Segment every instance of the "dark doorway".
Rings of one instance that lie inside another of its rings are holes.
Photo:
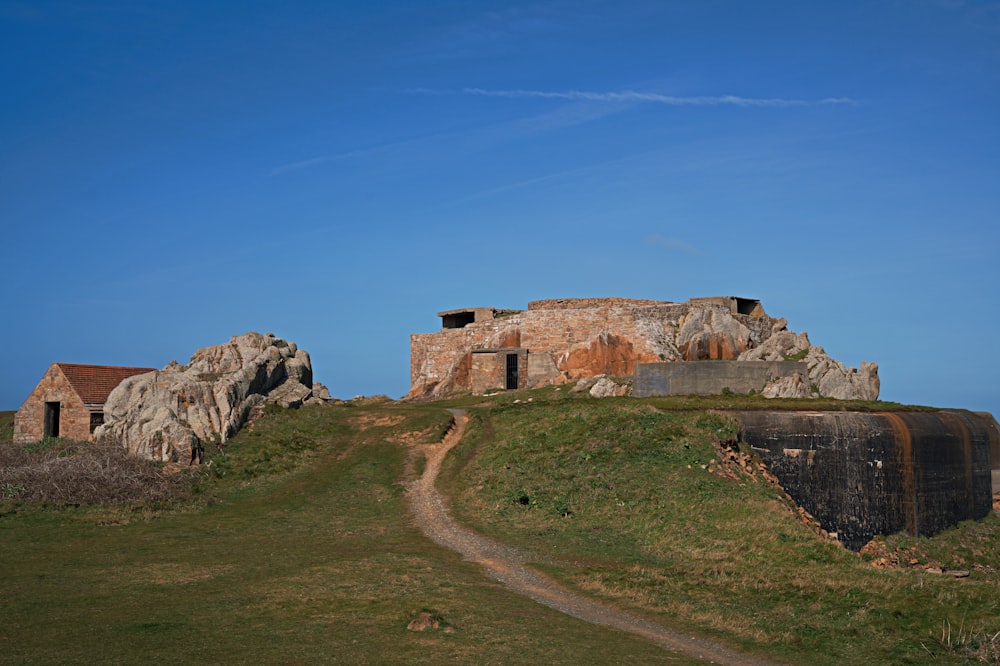
[[[518,354],[506,354],[506,390],[515,390],[519,388]]]
[[[60,402],[46,402],[44,412],[44,424],[43,437],[59,437],[60,421]]]

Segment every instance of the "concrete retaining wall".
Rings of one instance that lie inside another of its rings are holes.
[[[808,378],[808,366],[805,362],[793,361],[699,361],[695,362],[644,363],[636,364],[632,394],[636,397],[646,397],[662,395],[719,394],[726,389],[738,393],[747,393],[751,390],[759,391],[771,380],[798,372]]]

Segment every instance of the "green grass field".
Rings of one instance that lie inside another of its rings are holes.
[[[471,428],[448,462],[443,479],[458,518],[480,531],[536,553],[539,566],[568,585],[650,615],[661,623],[726,642],[746,651],[796,663],[918,663],[1000,659],[1000,522],[994,514],[979,523],[968,523],[932,539],[890,538],[884,549],[918,566],[887,571],[821,537],[801,519],[779,489],[761,479],[722,465],[713,441],[735,439],[736,423],[723,414],[697,410],[664,410],[665,401],[623,400],[538,402],[474,410]],[[921,565],[971,570],[968,579],[928,573]]]
[[[218,451],[212,447],[196,477],[194,498],[168,506],[86,506],[66,508],[0,502],[0,663],[462,663],[473,664],[690,663],[639,638],[583,623],[508,592],[458,556],[431,543],[413,526],[404,497],[405,480],[420,472],[419,444],[439,441],[449,423],[445,406],[464,405],[473,419],[462,445],[449,456],[441,481],[463,522],[535,553],[539,567],[570,586],[668,625],[750,652],[791,663],[975,663],[997,645],[988,641],[1000,628],[1000,523],[994,516],[931,539],[890,538],[888,550],[971,570],[961,580],[909,568],[885,571],[813,534],[772,485],[747,475],[725,478],[712,442],[733,434],[729,417],[705,411],[713,401],[594,400],[551,390],[413,405],[371,400],[291,411],[273,410]],[[444,620],[440,630],[407,632],[407,623],[423,610]]]
[[[224,452],[208,450],[211,461],[195,502],[157,512],[137,507],[56,509],[5,505],[0,518],[0,663],[192,663],[499,664],[615,662],[623,654],[636,663],[659,663],[665,653],[643,640],[583,623],[505,591],[456,555],[429,542],[411,523],[401,484],[412,445],[439,440],[451,417],[439,406],[345,405],[272,413],[229,443]],[[452,631],[407,632],[407,623],[425,609],[443,618]]]

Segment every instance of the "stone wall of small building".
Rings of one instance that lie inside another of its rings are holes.
[[[45,409],[46,403],[59,403],[59,430],[57,436],[86,441],[91,439],[91,414],[58,366],[52,364],[36,387],[24,402],[15,416],[14,429],[14,442],[22,444],[36,442],[44,439]]]

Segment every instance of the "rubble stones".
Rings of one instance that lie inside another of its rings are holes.
[[[589,393],[592,397],[599,398],[625,396],[628,391],[628,386],[618,384],[610,378],[604,376],[597,379],[597,380],[590,389]]]

